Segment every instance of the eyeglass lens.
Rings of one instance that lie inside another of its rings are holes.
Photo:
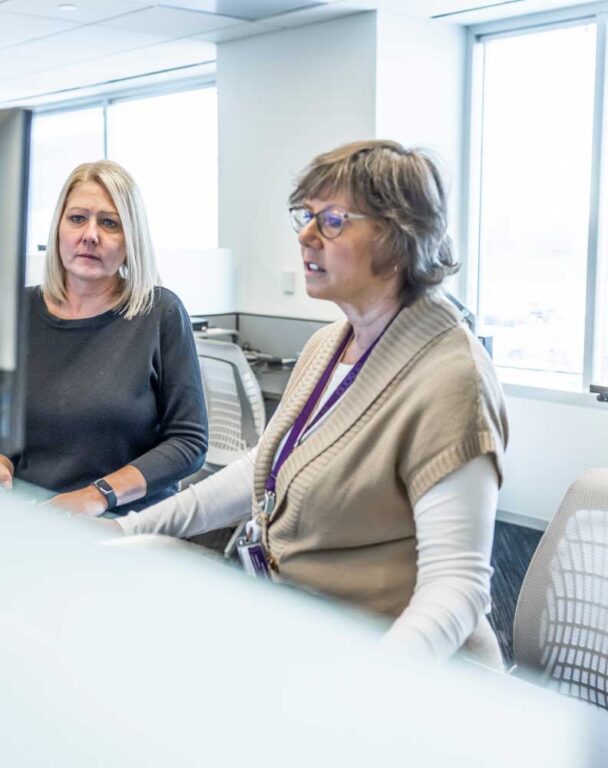
[[[341,232],[344,226],[345,220],[345,215],[336,210],[326,209],[315,214],[307,208],[294,208],[291,212],[292,221],[295,231],[300,233],[315,217],[320,231],[322,235],[329,239],[337,237]]]
[[[329,239],[337,237],[341,232],[344,226],[345,218],[343,213],[329,209],[320,212],[317,216],[317,220],[319,223],[319,227],[322,234]]]

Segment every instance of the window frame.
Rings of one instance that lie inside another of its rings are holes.
[[[103,124],[102,130],[103,154],[104,159],[108,159],[108,111],[110,107],[116,104],[169,95],[211,88],[217,89],[217,81],[215,72],[186,78],[121,87],[112,87],[111,89],[95,88],[93,93],[89,93],[85,96],[73,97],[62,101],[54,100],[39,103],[29,107],[34,117],[55,115],[95,108],[101,109]],[[217,191],[218,209],[218,236],[219,234],[219,187]],[[218,164],[219,162],[219,135],[218,137]],[[30,167],[29,174],[31,183],[32,168]]]
[[[34,116],[57,114],[98,107],[102,109],[103,117],[103,145],[104,159],[107,159],[108,141],[108,124],[107,113],[110,106],[117,103],[166,95],[183,92],[209,88],[217,88],[215,73],[185,79],[175,80],[159,83],[127,87],[111,90],[96,90],[94,94],[57,101],[50,101],[46,103],[39,103],[29,108]]]
[[[462,252],[468,255],[463,264],[463,284],[466,304],[478,315],[479,309],[481,178],[481,160],[483,129],[483,43],[488,40],[592,23],[596,24],[596,47],[589,217],[588,221],[585,326],[582,385],[583,391],[578,392],[505,382],[503,386],[507,395],[602,408],[606,405],[598,402],[596,396],[586,391],[593,382],[596,348],[598,272],[600,237],[600,211],[602,178],[605,174],[606,150],[603,144],[608,135],[604,127],[608,122],[608,102],[605,97],[607,57],[608,1],[522,16],[470,26],[466,31],[464,136],[461,217],[464,225],[462,229]]]

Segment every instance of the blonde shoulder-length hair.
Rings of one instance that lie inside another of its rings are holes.
[[[101,160],[96,162],[81,164],[74,169],[64,184],[59,196],[52,220],[46,252],[44,276],[42,288],[46,295],[58,304],[66,301],[65,272],[59,250],[59,228],[69,195],[76,186],[85,182],[95,182],[103,187],[113,202],[119,215],[125,239],[126,258],[119,272],[122,282],[122,288],[118,302],[118,311],[128,319],[150,311],[154,302],[154,287],[160,283],[143,200],[138,187],[131,175],[121,165],[109,160]]]

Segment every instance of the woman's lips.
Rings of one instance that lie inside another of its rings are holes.
[[[306,273],[315,274],[325,273],[327,271],[321,267],[317,263],[305,261],[304,264]]]

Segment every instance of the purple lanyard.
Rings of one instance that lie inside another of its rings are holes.
[[[274,497],[277,477],[282,466],[289,457],[305,429],[308,420],[323,392],[336,366],[352,337],[352,328],[338,348],[326,367],[303,408],[295,421],[287,439],[269,475],[265,485],[266,499],[270,496]],[[352,385],[369,356],[392,322],[392,319],[382,332],[354,365],[330,396],[308,426],[307,431],[320,421],[324,416]]]

